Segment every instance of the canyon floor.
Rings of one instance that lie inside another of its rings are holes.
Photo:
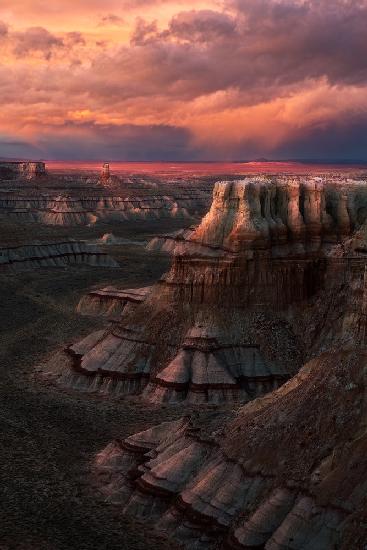
[[[32,241],[51,241],[66,238],[93,239],[109,232],[133,243],[108,247],[108,253],[119,262],[120,268],[110,268],[82,266],[38,269],[21,273],[0,273],[0,339],[0,402],[0,467],[1,477],[0,550],[22,549],[26,550],[117,549],[170,548],[170,544],[152,534],[150,529],[129,521],[121,515],[120,510],[103,504],[90,482],[90,463],[94,455],[112,439],[129,435],[161,421],[181,415],[183,411],[172,408],[148,408],[117,399],[107,399],[63,391],[52,385],[43,384],[32,376],[34,366],[67,342],[75,340],[102,324],[102,320],[80,316],[74,311],[81,296],[89,288],[113,284],[127,287],[144,286],[156,281],[169,266],[170,260],[167,256],[146,251],[143,246],[134,243],[182,227],[186,222],[171,220],[159,220],[151,222],[128,222],[116,224],[100,224],[91,228],[81,227],[69,228],[31,224],[24,225],[2,220],[0,228],[0,246],[18,245]]]

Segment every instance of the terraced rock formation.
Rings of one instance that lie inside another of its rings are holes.
[[[280,388],[243,406],[232,416],[218,412],[207,418],[183,418],[173,422],[167,422],[127,438],[113,442],[97,455],[94,466],[97,482],[107,501],[116,505],[126,514],[147,521],[185,547],[198,549],[269,550],[363,550],[367,539],[367,460],[366,456],[367,442],[367,271],[365,253],[356,251],[343,265],[345,279],[331,300],[321,293],[318,298],[319,320],[317,327],[310,327],[315,342],[313,348],[315,356],[289,381]],[[367,226],[358,235],[358,243],[366,246]],[[321,300],[328,304],[324,309]]]
[[[31,270],[46,267],[58,267],[67,265],[86,264],[84,265],[107,267],[118,267],[117,262],[96,246],[87,244],[83,242],[74,241],[70,241],[49,243],[35,243],[14,247],[4,247],[0,248],[0,272],[14,272]]]
[[[125,310],[127,306],[133,307],[138,304],[142,303],[146,298],[149,292],[151,287],[147,287],[135,289],[118,289],[114,287],[105,287],[105,288],[93,290],[81,298],[76,310],[83,315],[104,316],[111,320],[118,320]]]
[[[51,196],[22,196],[17,194],[1,193],[0,198],[0,216],[24,222],[37,222],[52,225],[82,225],[93,224],[100,220],[107,221],[115,221],[166,218],[190,218],[187,208],[190,205],[190,200],[175,200],[171,197],[165,196],[135,197],[131,199],[127,197],[109,196],[90,196],[74,197],[65,195]]]
[[[216,433],[208,434],[185,419],[170,426],[159,426],[119,442],[112,443],[96,457],[96,470],[102,490],[108,501],[118,505],[124,513],[154,523],[155,527],[188,547],[248,549],[253,548],[302,550],[309,549],[362,548],[366,538],[365,517],[366,511],[365,496],[366,463],[365,390],[362,373],[366,368],[366,353],[345,352],[338,354],[330,354],[314,360],[301,370],[299,375],[268,397],[258,399],[240,410],[236,419],[229,422],[218,422]]]
[[[94,224],[99,221],[108,222],[130,220],[152,220],[164,218],[187,219],[201,217],[209,208],[212,183],[204,178],[187,178],[183,180],[173,181],[166,177],[153,177],[149,175],[112,175],[108,163],[104,164],[101,173],[90,171],[59,171],[52,169],[47,172],[44,163],[0,163],[0,218],[8,218],[22,222],[35,222],[53,225],[62,225],[69,226]]]
[[[216,183],[211,209],[197,228],[179,239],[171,269],[151,290],[144,301],[135,307],[124,310],[121,319],[110,328],[92,335],[67,349],[65,365],[60,374],[60,383],[67,387],[118,394],[142,393],[142,398],[157,403],[163,402],[188,404],[246,402],[277,388],[294,375],[305,362],[333,345],[333,336],[320,336],[337,299],[341,299],[353,273],[364,268],[363,252],[357,252],[356,238],[349,238],[364,220],[367,200],[366,187],[362,182],[349,182],[347,188],[335,182],[257,179]]]
[[[44,162],[20,161],[0,161],[0,182],[2,178],[6,180],[23,179],[30,180],[42,176],[46,176],[46,168]]]

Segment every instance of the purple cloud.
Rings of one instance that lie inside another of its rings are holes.
[[[13,50],[14,54],[18,57],[21,57],[30,53],[34,53],[35,52],[40,53],[47,59],[51,59],[53,48],[63,47],[63,40],[55,36],[46,29],[42,27],[31,27],[26,30],[15,34],[15,44]]]
[[[169,25],[169,31],[171,35],[181,39],[196,42],[209,42],[221,38],[228,38],[235,31],[236,23],[234,19],[226,14],[211,10],[191,10],[193,11],[182,12],[173,17]]]
[[[41,136],[37,143],[38,147],[42,152],[43,157],[53,159],[80,160],[84,159],[93,160],[105,159],[114,160],[185,160],[189,157],[194,158],[198,153],[190,146],[191,138],[189,131],[177,127],[160,125],[146,126],[128,125],[96,127],[92,124],[74,125],[70,123],[64,127],[62,136],[46,133]]]

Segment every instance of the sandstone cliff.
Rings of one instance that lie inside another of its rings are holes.
[[[154,197],[143,199],[136,197],[131,200],[127,198],[111,197],[74,198],[62,196],[53,198],[9,199],[0,202],[0,214],[8,216],[13,219],[18,219],[22,221],[36,221],[50,225],[81,225],[93,223],[99,220],[110,221],[116,221],[130,219],[152,219],[160,217],[190,217],[184,207],[180,208],[175,202],[168,198]]]
[[[337,321],[330,316],[336,298],[343,299],[343,289],[364,267],[364,260],[354,254],[355,246],[349,238],[349,255],[335,251],[346,247],[345,241],[363,219],[366,200],[366,188],[359,182],[351,182],[348,192],[337,184],[324,185],[318,180],[305,181],[248,179],[243,181],[221,182],[215,186],[212,207],[199,226],[180,238],[171,270],[151,290],[143,302],[124,311],[120,321],[104,332],[93,335],[67,349],[71,362],[60,374],[60,384],[85,390],[124,394],[141,393],[143,398],[153,402],[220,403],[238,401],[246,402],[277,388],[297,372],[302,363],[333,345],[332,337],[326,335]]]
[[[82,225],[93,224],[99,221],[150,220],[165,218],[176,218],[189,219],[198,207],[201,208],[202,197],[198,197],[194,194],[176,197],[164,195],[134,196],[130,197],[114,195],[99,195],[88,196],[80,193],[76,196],[44,194],[40,195],[27,195],[22,192],[0,192],[0,217],[6,217],[24,222],[37,222],[52,225]]]
[[[43,176],[46,174],[45,162],[36,162],[28,161],[24,162],[20,161],[0,161],[0,179],[8,180],[19,179],[24,179],[28,180]]]
[[[339,292],[323,311],[318,303],[319,323],[317,330],[310,329],[317,341],[313,348],[315,356],[289,381],[277,390],[242,407],[235,413],[217,412],[208,417],[185,417],[174,422],[168,422],[109,445],[96,456],[94,470],[99,487],[107,501],[119,507],[125,514],[152,522],[157,530],[173,537],[186,548],[212,549],[321,550],[364,549],[367,538],[366,474],[367,362],[366,316],[367,276],[366,261],[351,262],[346,269],[347,284],[340,285]],[[320,345],[320,341],[327,350],[320,353]]]

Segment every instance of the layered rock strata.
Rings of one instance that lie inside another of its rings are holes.
[[[0,179],[7,179],[11,180],[16,179],[33,179],[42,176],[46,175],[46,168],[44,162],[18,161],[0,161]]]
[[[307,338],[310,358],[295,376],[280,388],[241,407],[231,418],[218,411],[216,418],[206,416],[181,419],[171,423],[164,423],[120,441],[113,442],[97,455],[94,468],[98,485],[107,501],[116,505],[126,514],[147,521],[185,547],[198,549],[269,550],[331,550],[364,549],[367,538],[367,504],[365,496],[367,480],[367,255],[367,225],[366,221],[354,235],[328,251],[326,267],[326,284],[308,300],[288,309],[296,334],[307,327]]]
[[[60,382],[68,387],[80,387],[88,391],[110,391],[114,393],[143,393],[143,398],[155,402],[218,403],[238,401],[245,402],[277,388],[300,368],[305,359],[319,353],[326,345],[320,338],[320,309],[325,316],[353,271],[360,269],[360,259],[335,255],[334,251],[354,229],[366,200],[358,184],[348,197],[333,186],[325,187],[318,180],[305,183],[248,179],[243,181],[217,183],[215,187],[212,207],[199,226],[189,234],[188,239],[180,239],[180,248],[176,252],[171,270],[151,290],[144,302],[123,313],[121,320],[102,334],[93,335],[67,349],[74,362],[61,373]]]
[[[110,167],[109,163],[104,163],[102,167],[101,178],[102,182],[104,183],[108,183],[110,180],[111,176],[110,171]]]
[[[36,243],[24,245],[16,247],[4,247],[0,248],[0,272],[12,272],[32,270],[44,267],[59,267],[67,265],[71,265],[82,264],[99,267],[118,267],[118,263],[104,252],[100,250],[97,246],[89,245],[83,242],[73,241],[64,241],[66,242],[46,243]]]
[[[308,363],[293,379],[274,392],[243,407],[232,420],[219,417],[214,426],[199,427],[186,418],[158,426],[120,441],[113,442],[97,456],[94,469],[101,490],[107,501],[120,507],[125,514],[152,522],[156,529],[174,538],[185,547],[201,549],[218,548],[239,550],[263,548],[267,550],[279,550],[287,548],[294,550],[364,548],[367,534],[365,520],[367,509],[365,497],[367,473],[366,386],[367,353],[365,346],[322,354]]]
[[[171,254],[175,254],[180,248],[184,249],[191,236],[196,229],[193,227],[186,229],[181,229],[169,234],[155,237],[148,242],[146,246],[146,249],[151,251],[164,252]]]
[[[151,288],[149,287],[134,289],[118,289],[114,287],[105,287],[105,288],[93,290],[86,295],[82,297],[77,307],[77,311],[83,315],[102,316],[112,320],[118,320],[121,316],[127,306],[133,307],[143,302]]]
[[[253,251],[271,249],[271,257],[284,257],[290,254],[302,255],[320,251],[324,252],[334,244],[342,241],[365,220],[367,213],[366,182],[349,180],[336,184],[316,178],[303,181],[282,178],[277,181],[257,179],[230,182],[232,186],[217,184],[214,190],[212,207],[198,228],[193,228],[153,239],[148,245],[148,249],[164,251],[187,255],[188,251],[197,254],[203,246],[235,252],[248,248]]]
[[[150,220],[166,218],[190,219],[190,212],[195,210],[195,196],[189,197],[175,198],[171,196],[124,197],[114,196],[83,196],[53,195],[49,194],[45,195],[26,196],[19,193],[2,192],[0,196],[0,217],[26,222],[36,222],[51,225],[64,225],[68,226],[94,224],[99,221]]]

